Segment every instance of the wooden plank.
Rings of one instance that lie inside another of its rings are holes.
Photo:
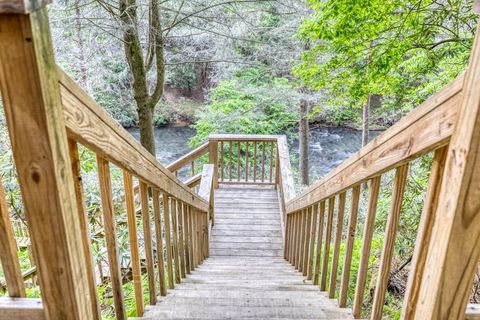
[[[318,214],[319,216],[318,221],[318,227],[316,247],[315,265],[313,275],[313,283],[314,285],[318,285],[319,283],[320,267],[322,248],[323,233],[324,227],[325,205],[325,201],[321,201],[323,202],[320,202]]]
[[[109,162],[100,156],[97,156],[97,161],[99,182],[104,226],[105,236],[110,274],[110,278],[115,309],[115,315],[117,320],[124,320],[126,317],[124,302],[124,297],[122,285],[122,280],[120,268],[119,253],[116,237],[116,230],[112,199],[111,180],[110,173]]]
[[[327,277],[327,273],[329,261],[329,255],[331,243],[331,236],[333,224],[334,207],[335,203],[335,197],[331,197],[328,201],[328,216],[326,226],[325,240],[324,244],[323,257],[321,280],[320,287],[321,291],[326,291]]]
[[[0,18],[0,83],[6,120],[25,210],[34,254],[37,264],[45,311],[50,319],[61,319],[66,313],[73,319],[92,319],[94,314],[88,288],[87,258],[83,252],[81,228],[76,214],[77,209],[71,165],[69,158],[67,140],[57,80],[46,7],[29,15],[20,14],[14,15],[3,14]]]
[[[90,299],[92,306],[94,320],[101,319],[95,276],[95,272],[93,258],[91,251],[91,238],[87,211],[85,205],[84,193],[82,181],[80,160],[78,150],[78,145],[73,139],[68,139],[69,153],[72,169],[72,173],[74,180],[74,188],[76,197],[78,217],[79,219],[83,243],[82,242],[85,258],[86,256],[86,265],[88,277]]]
[[[140,188],[141,208],[143,227],[145,252],[149,291],[149,301],[150,305],[156,305],[156,294],[153,253],[152,242],[151,228],[150,223],[150,213],[149,202],[148,187],[146,183],[140,180]]]
[[[171,205],[172,210],[171,214],[172,220],[172,227],[173,249],[173,254],[174,262],[175,282],[180,284],[181,280],[181,274],[180,270],[181,268],[179,255],[178,244],[178,226],[177,219],[179,208],[177,200],[172,198],[171,200],[172,206]]]
[[[288,261],[289,253],[289,246],[291,245],[291,241],[290,237],[291,233],[291,217],[287,217],[287,219],[285,225],[285,235],[284,254],[284,259]]]
[[[47,6],[46,5],[51,3],[51,0],[0,0],[0,14],[28,14],[43,8]]]
[[[189,249],[189,253],[190,269],[192,272],[195,268],[194,253],[194,238],[193,229],[194,231],[193,222],[193,210],[191,206],[189,206],[188,215],[188,223]]]
[[[291,230],[289,252],[289,261],[292,265],[294,264],[294,260],[296,241],[296,218],[294,214],[293,214],[289,216],[291,220]]]
[[[269,181],[270,183],[273,182],[273,176],[274,158],[274,141],[270,142],[270,158],[269,165],[270,163],[269,170]]]
[[[161,225],[160,194],[159,189],[153,188],[152,194],[152,198],[154,215],[156,242],[157,254],[158,268],[160,287],[160,296],[166,296],[167,292],[165,280],[165,273],[164,252],[162,230]]]
[[[184,182],[189,188],[192,188],[200,184],[201,182],[201,173],[199,173],[195,175],[188,179]]]
[[[41,299],[31,298],[14,298],[0,298],[0,320],[44,320],[48,319],[45,314],[42,303]]]
[[[7,207],[6,198],[4,191],[2,182],[0,177],[0,261],[2,265],[2,268],[6,283],[7,290],[10,297],[25,297],[25,288],[17,252],[17,245],[14,236],[10,219],[10,214]]]
[[[230,183],[232,181],[233,163],[232,146],[232,141],[229,141],[229,179]]]
[[[174,289],[175,284],[174,283],[173,265],[172,254],[171,234],[170,221],[170,201],[169,197],[167,193],[163,192],[163,198],[164,218],[165,238],[167,262],[167,266],[168,284],[170,289]]]
[[[282,192],[283,198],[283,202],[286,203],[293,199],[295,197],[295,193],[293,176],[291,168],[290,158],[289,154],[287,141],[286,136],[278,136],[277,144],[278,156],[277,162],[278,162],[281,185]]]
[[[292,212],[305,207],[349,188],[357,184],[362,183],[375,176],[383,173],[448,143],[453,132],[454,125],[457,119],[462,97],[462,88],[463,76],[460,76],[443,89],[416,108],[372,141],[326,176],[312,185],[296,198],[287,204],[287,212]]]
[[[139,254],[136,214],[135,210],[134,197],[133,183],[131,174],[124,170],[123,175],[125,195],[125,205],[127,214],[127,218],[129,242],[131,256],[132,276],[132,280],[134,288],[136,314],[139,318],[144,314],[143,296],[141,273],[141,268]]]
[[[224,166],[225,168],[224,159],[224,142],[222,141],[220,141],[220,159],[219,163],[221,175],[220,175],[221,177],[220,179],[223,183],[224,179]]]
[[[381,319],[382,317],[384,302],[390,273],[392,256],[393,257],[396,234],[400,219],[400,215],[408,172],[408,164],[406,164],[396,169],[396,172],[392,197],[392,202],[387,221],[381,259],[375,290],[372,310],[371,319]]]
[[[350,214],[349,221],[346,247],[343,267],[342,278],[340,288],[339,303],[339,307],[343,308],[346,307],[348,293],[350,273],[352,258],[354,244],[358,213],[360,196],[361,185],[353,186],[352,192]]]
[[[183,221],[184,239],[185,261],[185,268],[186,274],[190,274],[191,270],[190,250],[191,250],[189,238],[190,238],[189,225],[189,206],[185,204],[184,205],[185,207],[183,213]]]
[[[246,153],[245,170],[245,181],[249,181],[249,141],[247,141],[245,142],[246,148]]]
[[[480,25],[477,29],[469,64],[463,87],[463,97],[454,133],[450,142],[440,194],[438,207],[442,210],[435,218],[424,271],[420,288],[419,301],[414,317],[418,319],[436,318],[441,319],[463,319],[471,289],[473,276],[477,269],[480,252],[478,241],[480,230],[480,217],[479,213],[480,203],[480,165],[479,161],[480,123],[480,53]]]
[[[216,141],[209,141],[209,163],[214,165],[214,175],[213,173],[214,188],[218,188],[218,142]],[[204,207],[194,206],[200,208],[203,210],[207,211]]]
[[[337,275],[338,269],[338,263],[340,252],[340,247],[342,238],[343,226],[345,207],[346,195],[346,191],[339,194],[339,203],[337,216],[336,223],[336,229],[335,234],[333,255],[329,289],[329,298],[333,299],[335,296]]]
[[[193,162],[197,159],[206,154],[209,152],[209,144],[210,143],[206,142],[173,162],[167,165],[166,167],[169,171],[174,172],[179,170],[189,163]],[[193,171],[192,175],[195,175]]]
[[[368,266],[370,255],[371,244],[373,235],[377,206],[380,188],[381,176],[377,176],[372,179],[370,185],[370,194],[368,207],[366,220],[364,224],[363,240],[362,245],[357,277],[356,287],[352,312],[354,318],[359,319],[361,316],[361,312],[366,281]]]
[[[63,112],[69,136],[121,168],[125,169],[150,185],[156,187],[189,204],[203,209],[207,209],[207,204],[193,191],[183,183],[171,172],[159,163],[157,159],[151,154],[127,131],[123,127],[110,117],[108,113],[100,106],[57,66],[57,74],[60,84],[60,90],[63,106]]]
[[[254,153],[253,158],[254,156],[253,173],[253,182],[255,183],[257,179],[257,142],[255,141],[253,141],[254,147]]]
[[[252,135],[248,134],[244,135],[242,134],[211,134],[209,137],[210,140],[222,141],[249,141],[254,142],[254,141],[258,142],[269,141],[275,141],[281,136],[277,135]]]
[[[240,141],[238,141],[237,144],[237,181],[240,181],[241,175],[241,156],[240,152],[241,150],[240,145]]]
[[[265,168],[266,152],[265,141],[263,141],[262,146],[262,160],[261,182],[263,183],[265,180]]]

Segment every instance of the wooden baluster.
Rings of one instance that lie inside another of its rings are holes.
[[[165,235],[165,239],[167,258],[167,265],[168,283],[170,289],[174,289],[175,285],[173,269],[172,262],[173,264],[172,257],[171,233],[170,220],[170,202],[168,194],[165,192],[163,192],[163,199],[164,217]]]
[[[178,171],[176,170],[174,171],[175,177],[178,177]]]
[[[191,173],[193,177],[195,174],[195,161],[192,161],[191,164]]]
[[[196,214],[197,232],[197,265],[200,265],[202,262],[202,249],[201,230],[201,221],[200,212],[197,208],[196,210]]]
[[[289,216],[291,221],[291,226],[289,252],[288,251],[289,257],[289,261],[293,266],[294,262],[295,242],[296,239],[295,238],[296,224],[295,213],[291,213],[287,216]]]
[[[141,210],[143,222],[144,240],[146,258],[147,266],[147,272],[149,288],[149,300],[151,305],[155,305],[156,303],[155,277],[154,272],[154,264],[153,257],[152,240],[150,222],[150,218],[148,198],[148,188],[147,184],[142,181],[140,181]]]
[[[229,171],[229,181],[232,181],[233,162],[232,147],[232,141],[229,141],[229,158],[230,162]]]
[[[313,271],[314,265],[313,267],[314,257],[315,243],[317,231],[317,224],[318,208],[318,204],[314,204],[312,208],[311,216],[312,216],[311,232],[310,236],[309,253],[308,267],[307,274],[307,278],[308,280],[312,280],[313,275]]]
[[[6,198],[4,191],[2,182],[0,177],[0,259],[5,277],[8,294],[11,297],[25,297],[25,288],[20,265],[17,253],[17,245],[14,236],[11,222],[10,221],[10,214],[7,207]]]
[[[254,146],[254,161],[253,176],[253,180],[254,184],[256,182],[257,174],[257,142],[255,141],[253,142]]]
[[[375,290],[371,319],[381,319],[383,310],[386,290],[387,288],[394,248],[396,234],[400,218],[400,214],[401,210],[408,171],[408,163],[397,168],[396,171],[395,182],[392,197],[392,203],[388,217],[387,224],[382,252],[382,256],[377,280]]]
[[[351,207],[348,230],[347,240],[342,277],[340,289],[339,307],[343,308],[346,307],[347,298],[349,283],[350,272],[352,257],[354,242],[355,238],[355,234],[357,223],[358,212],[360,196],[361,185],[353,186],[352,192]]]
[[[320,285],[321,291],[326,291],[327,277],[327,273],[329,261],[329,257],[331,242],[331,237],[333,222],[334,209],[335,201],[335,196],[333,196],[329,198],[328,211],[328,215],[326,229],[323,258],[322,270],[321,279],[321,283]]]
[[[318,214],[319,214],[318,230],[317,235],[317,243],[316,248],[317,248],[315,260],[315,266],[313,276],[313,281],[314,285],[318,285],[319,283],[320,265],[322,249],[323,232],[324,228],[325,205],[325,201],[321,201],[320,203],[319,210]]]
[[[241,170],[241,159],[240,155],[241,149],[241,142],[239,141],[237,141],[237,181],[240,182]]]
[[[312,208],[311,206],[305,209],[306,218],[305,229],[305,231],[304,256],[302,265],[303,267],[303,276],[307,276],[308,270],[308,266],[310,251],[309,252],[310,246],[310,240],[312,229]]]
[[[402,312],[402,319],[414,319],[414,313],[418,303],[419,291],[428,252],[428,247],[431,237],[431,233],[436,215],[443,175],[445,167],[445,163],[448,152],[448,146],[438,148],[435,152],[428,184],[427,192],[417,233],[417,237],[409,275],[407,283]]]
[[[136,310],[136,315],[139,317],[143,316],[144,309],[141,273],[141,268],[139,254],[138,240],[134,199],[133,183],[131,174],[127,171],[123,169],[123,175],[125,195],[125,203],[127,218],[129,241],[131,255],[132,277],[132,281],[134,286],[134,290]]]
[[[225,168],[224,159],[224,150],[223,141],[220,141],[220,170],[221,180],[223,183],[224,179],[224,166]]]
[[[273,176],[274,158],[274,141],[270,142],[270,159],[269,176],[269,182],[272,183],[273,181]]]
[[[71,139],[68,139],[69,153],[70,158],[74,183],[74,187],[77,203],[77,209],[82,237],[82,242],[85,258],[86,256],[86,265],[89,287],[89,293],[91,297],[91,301],[93,312],[94,320],[97,320],[101,318],[100,313],[100,309],[96,287],[95,272],[93,261],[93,256],[91,252],[91,238],[89,228],[89,223],[87,213],[85,206],[84,192],[82,182],[81,167],[78,150],[78,146],[77,142]],[[19,226],[23,237],[28,237],[20,221]],[[2,228],[0,225],[0,233],[5,234],[5,232],[2,232]],[[0,192],[4,191],[0,183]],[[6,278],[8,280],[8,272],[5,272]],[[0,198],[5,197],[0,194]],[[8,287],[8,282],[7,280],[7,289]],[[22,286],[23,284],[23,278],[22,280]]]
[[[290,242],[290,216],[288,215],[286,215],[285,228],[285,235],[284,254],[284,259],[288,261],[288,253]]]
[[[302,212],[301,210],[297,212],[296,213],[296,237],[295,252],[294,265],[297,270],[299,266],[300,255],[301,237],[301,220]]]
[[[346,195],[345,191],[339,195],[339,203],[336,226],[333,255],[329,289],[329,298],[333,299],[335,295],[336,288],[336,284],[338,268],[338,262],[339,258],[341,241],[342,238],[343,224],[345,207]]]
[[[262,144],[262,173],[261,182],[264,183],[265,179],[265,167],[266,155],[265,140]]]
[[[111,180],[110,173],[109,162],[100,156],[97,155],[97,161],[99,182],[105,233],[105,238],[107,249],[112,290],[112,292],[115,308],[115,313],[116,319],[126,319],[123,290],[122,285],[122,280],[120,268],[119,253],[116,238],[116,231],[112,199]]]
[[[195,269],[198,265],[198,247],[197,228],[196,209],[192,207],[192,238],[193,258],[193,265]]]
[[[179,209],[178,212],[178,235],[179,239],[178,246],[179,244],[179,249],[181,272],[181,277],[184,278],[186,277],[186,270],[185,251],[184,242],[185,237],[184,232],[184,220],[183,220],[185,208],[185,203],[180,203]]]
[[[214,165],[213,178],[213,188],[218,188],[218,159],[218,140],[214,140],[213,139],[209,140],[209,163]],[[222,150],[222,157],[223,155],[223,148]]]
[[[191,249],[189,239],[189,207],[186,203],[183,212],[183,222],[184,238],[185,260],[185,266],[186,274],[190,274],[191,272],[191,268],[190,251]]]
[[[195,253],[194,240],[194,236],[193,229],[194,231],[193,213],[193,209],[190,205],[189,207],[188,214],[188,219],[189,239],[189,248],[190,246],[189,254],[191,271],[193,271],[195,268],[194,251]]]
[[[245,182],[248,183],[249,179],[248,172],[249,174],[249,143],[250,142],[246,141],[246,153],[245,170]]]
[[[307,223],[307,216],[308,214],[307,209],[303,209],[302,212],[301,229],[300,252],[299,271],[303,273],[304,267],[304,262],[306,254],[305,250],[306,246]]]
[[[363,302],[363,298],[368,267],[368,263],[370,256],[370,252],[373,235],[378,199],[380,189],[381,175],[376,177],[372,178],[370,186],[370,194],[367,215],[364,226],[363,239],[357,278],[356,287],[352,312],[355,318],[357,319],[361,317],[361,310]]]
[[[160,292],[161,296],[166,296],[167,293],[165,279],[164,249],[163,244],[163,240],[161,224],[160,196],[160,193],[158,189],[154,188],[152,193],[153,197],[153,204],[155,227],[157,252],[158,266],[160,282]]]
[[[174,265],[175,279],[176,283],[180,283],[181,281],[181,274],[180,270],[181,268],[178,247],[178,226],[177,222],[178,210],[178,203],[177,199],[173,198],[171,199],[172,207],[171,215],[172,219],[172,227],[173,247],[173,251]]]

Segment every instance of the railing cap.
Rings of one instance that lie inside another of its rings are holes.
[[[0,14],[28,14],[41,9],[51,2],[51,0],[0,0]]]
[[[234,141],[275,141],[285,135],[267,135],[247,134],[212,134],[209,136],[209,140],[213,140]]]

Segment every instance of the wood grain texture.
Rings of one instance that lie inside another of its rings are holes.
[[[46,320],[47,318],[44,311],[43,306],[41,299],[31,298],[0,298],[0,320],[13,320],[11,319],[20,320]]]
[[[167,193],[163,191],[163,203],[164,221],[165,241],[166,251],[167,265],[168,285],[170,289],[174,289],[175,285],[173,269],[173,258],[171,238],[171,228],[170,219],[171,205],[169,197]]]
[[[49,29],[47,10],[43,8],[28,15],[0,15],[0,83],[6,120],[21,191],[38,272],[45,312],[49,319],[63,319],[65,314],[69,314],[71,319],[92,319],[94,313],[88,292],[87,258],[83,252],[82,237],[80,223],[76,214],[77,208],[66,133]]]
[[[480,84],[480,26],[477,30],[463,88],[463,99],[460,105],[460,112],[455,127],[455,131],[450,142],[438,206],[441,210],[435,219],[419,295],[419,304],[414,315],[415,319],[427,318],[444,319],[456,319],[464,317],[466,307],[472,284],[472,279],[478,264],[480,249],[478,245],[478,240],[480,233],[480,217],[479,213],[480,203],[480,170],[479,155],[480,145]]]
[[[307,278],[308,280],[312,280],[313,275],[315,251],[315,244],[316,236],[318,228],[317,229],[318,208],[318,204],[315,204],[311,209],[311,214],[312,220],[311,225],[311,229],[309,248],[309,256],[308,263]]]
[[[325,201],[321,201],[323,202],[320,202],[318,214],[319,216],[318,221],[318,228],[316,244],[316,248],[315,265],[313,275],[313,281],[314,285],[318,285],[320,280],[319,277],[320,277],[321,263],[322,255],[321,257],[322,251],[322,245],[324,225],[325,209]]]
[[[152,194],[153,210],[154,214],[155,230],[156,240],[157,258],[159,279],[160,289],[160,295],[164,297],[167,293],[165,274],[164,251],[163,238],[161,223],[160,195],[161,196],[159,189],[153,188]]]
[[[119,252],[117,242],[116,229],[112,197],[111,182],[109,162],[100,156],[97,156],[97,162],[99,182],[105,236],[105,240],[107,248],[108,262],[110,273],[110,278],[115,309],[115,316],[117,320],[122,320],[126,319],[126,315],[125,308],[119,257]]]
[[[177,219],[178,223],[178,244],[180,261],[180,265],[181,277],[184,278],[186,277],[186,272],[185,251],[185,233],[184,235],[185,223],[183,218],[184,216],[185,204],[180,202],[179,207]]]
[[[335,201],[335,197],[331,197],[328,201],[328,217],[326,222],[325,243],[324,241],[323,258],[322,269],[320,287],[321,291],[326,291],[327,279],[327,273],[329,261],[329,255],[331,244],[331,237],[333,225],[333,221]]]
[[[448,144],[456,122],[462,98],[462,88],[463,76],[460,76],[442,90],[430,98],[401,119],[394,125],[377,137],[330,173],[312,185],[300,195],[287,204],[287,212],[292,212],[308,206],[312,204],[367,180],[439,147]]]
[[[381,176],[377,176],[371,180],[369,192],[369,200],[366,220],[364,224],[363,238],[359,264],[353,305],[352,310],[354,318],[358,319],[361,317],[361,313],[366,282],[367,273],[374,228],[379,192],[380,190]]]
[[[172,227],[171,225],[172,233],[172,248],[174,263],[174,268],[175,282],[180,284],[181,280],[181,270],[180,272],[181,267],[179,254],[178,237],[178,225],[177,220],[179,208],[178,201],[175,199],[171,199],[171,211]]]

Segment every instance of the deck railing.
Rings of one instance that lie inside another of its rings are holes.
[[[164,167],[59,68],[54,63],[45,1],[5,1],[0,4],[0,81],[4,108],[33,251],[36,262],[42,299],[25,299],[25,289],[17,255],[17,249],[5,197],[0,184],[0,255],[9,298],[0,299],[0,319],[100,319],[96,279],[91,253],[89,229],[84,197],[78,143],[84,146],[96,154],[104,233],[108,256],[109,275],[116,319],[126,319],[126,313],[116,232],[117,228],[112,200],[111,165],[123,171],[124,204],[127,215],[129,244],[137,315],[142,315],[144,309],[139,246],[143,242],[146,261],[149,304],[156,304],[157,294],[163,295],[202,262],[208,255],[209,214],[213,207],[213,166],[204,166],[199,194],[193,191]],[[139,180],[143,241],[139,241],[134,195],[133,180]],[[155,267],[160,275],[156,277]]]
[[[478,261],[480,250],[478,239],[480,235],[480,163],[479,159],[480,125],[480,34],[478,30],[467,74],[458,78],[371,142],[332,172],[311,186],[304,192],[287,203],[287,212],[285,258],[316,284],[332,298],[338,297],[339,307],[346,307],[348,287],[355,286],[353,314],[358,319],[361,315],[366,279],[380,187],[380,180],[385,171],[396,170],[380,263],[373,296],[370,319],[382,319],[395,242],[399,222],[409,165],[415,159],[430,152],[434,153],[430,176],[403,304],[402,319],[460,319],[465,317],[466,307]],[[369,201],[364,226],[363,234],[356,234],[361,186],[364,182],[369,185]],[[362,244],[356,284],[350,282],[353,246],[355,237],[362,239]],[[345,223],[346,193],[351,191],[349,220],[347,230],[343,230]],[[344,261],[339,261],[342,241],[345,245]],[[469,306],[469,313],[479,309]],[[340,267],[341,277],[336,276]]]

